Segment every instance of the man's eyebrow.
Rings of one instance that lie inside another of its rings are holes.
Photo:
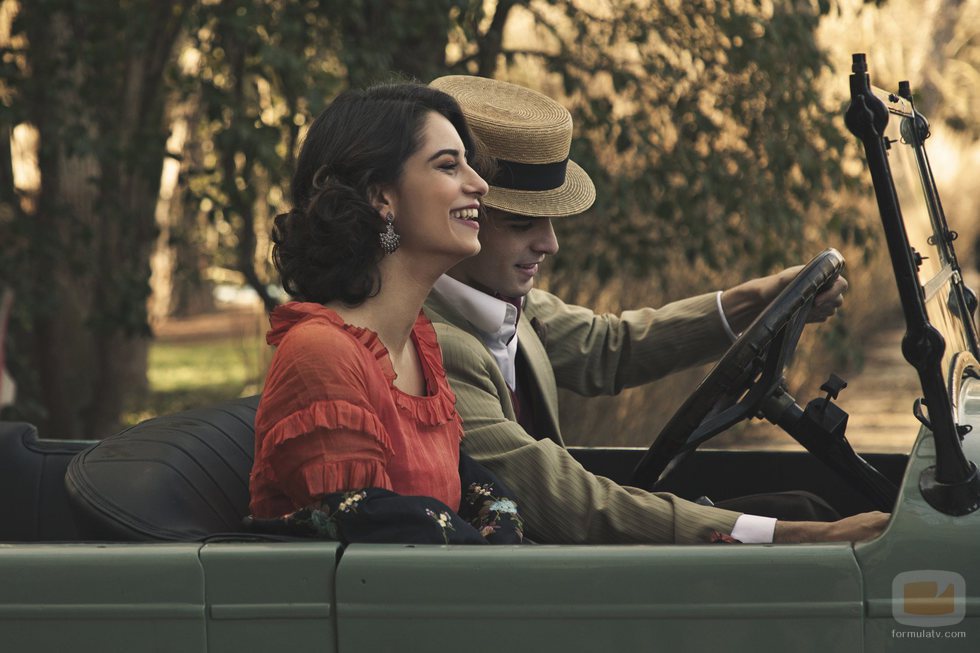
[[[460,156],[460,152],[458,149],[446,148],[438,151],[428,158],[426,162],[430,162],[441,156],[446,155],[451,155],[458,158]]]

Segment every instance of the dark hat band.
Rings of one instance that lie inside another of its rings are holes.
[[[565,183],[568,158],[562,161],[544,164],[528,164],[500,159],[496,160],[498,170],[492,181],[493,186],[514,190],[531,191],[544,191],[557,189]]]

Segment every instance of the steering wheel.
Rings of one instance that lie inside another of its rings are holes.
[[[654,490],[663,485],[672,471],[701,444],[740,421],[759,414],[764,402],[784,384],[783,369],[796,348],[815,297],[832,283],[844,267],[844,257],[835,249],[829,248],[812,259],[764,310],[738,338],[666,424],[634,470],[629,485]]]

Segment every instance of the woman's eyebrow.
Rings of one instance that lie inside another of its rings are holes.
[[[427,162],[431,162],[439,157],[447,154],[456,157],[460,157],[460,151],[456,149],[446,148],[438,151],[428,158]]]

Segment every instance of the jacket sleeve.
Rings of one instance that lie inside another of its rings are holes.
[[[555,296],[541,290],[532,290],[526,298],[525,313],[535,326],[550,359],[558,386],[588,396],[618,394],[623,388],[636,386],[658,379],[676,371],[696,366],[717,359],[732,343],[722,324],[715,292],[671,303],[659,309],[648,308],[625,311],[619,315],[597,314],[586,308],[567,304]]]
[[[669,494],[650,493],[636,488],[623,487],[606,478],[591,474],[564,449],[552,440],[534,440],[516,421],[506,384],[494,360],[478,340],[462,330],[447,324],[436,324],[445,364],[464,424],[463,450],[505,482],[519,502],[527,537],[539,543],[681,543],[708,542],[713,532],[730,533],[739,513],[701,506]]]

